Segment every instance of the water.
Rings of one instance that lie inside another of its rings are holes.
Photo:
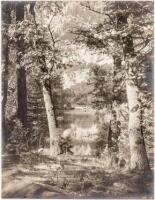
[[[63,130],[70,128],[71,124],[73,124],[77,126],[78,127],[85,129],[89,128],[96,123],[96,120],[95,111],[90,111],[86,110],[88,111],[82,110],[68,110],[70,111],[65,111],[64,116],[64,120],[61,124],[61,128],[65,129]]]
[[[72,139],[72,142],[73,146],[72,151],[74,154],[75,155],[92,155],[92,146],[95,140],[96,134],[96,117],[95,112],[96,111],[83,109],[84,110],[73,109],[75,110],[65,111],[64,115],[64,119],[62,123],[61,124],[62,134],[64,138],[65,134],[70,135]]]

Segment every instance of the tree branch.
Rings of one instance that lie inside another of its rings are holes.
[[[52,31],[51,30],[50,26],[53,19],[55,15],[53,15],[50,20],[47,27],[49,31],[53,44],[53,47],[55,47],[55,42]]]
[[[115,22],[114,21],[110,15],[110,14],[102,12],[100,12],[97,10],[91,8],[89,4],[89,6],[87,5],[83,5],[85,4],[80,3],[80,5],[90,10],[91,11],[96,13],[99,14],[108,16],[111,22],[114,26],[116,28]]]

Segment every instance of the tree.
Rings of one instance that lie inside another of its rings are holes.
[[[145,69],[148,65],[146,61],[152,51],[153,19],[152,15],[153,7],[153,2],[105,2],[101,4],[100,2],[88,2],[81,5],[93,12],[103,15],[103,22],[97,25],[93,28],[91,28],[91,31],[86,28],[82,30],[80,29],[76,31],[76,34],[81,35],[80,41],[84,42],[91,48],[104,49],[106,54],[116,55],[119,59],[119,66],[125,79],[126,87],[126,91],[129,109],[129,119],[128,128],[130,148],[131,157],[130,161],[131,169],[145,170],[149,169],[148,159],[147,157],[142,129],[141,104],[140,90],[137,83],[137,80],[144,81]],[[100,43],[101,37],[104,42]]]
[[[49,11],[44,3],[42,8],[42,2],[38,2],[34,5],[30,7],[30,11],[33,18],[30,17],[30,19],[23,22],[21,28],[25,39],[23,44],[28,48],[24,50],[24,55],[21,61],[24,66],[27,66],[27,68],[31,68],[32,73],[35,73],[36,78],[40,79],[41,85],[42,83],[42,88],[45,106],[49,130],[50,140],[50,156],[55,157],[59,154],[58,136],[56,124],[56,119],[53,100],[54,99],[53,94],[52,82],[54,77],[57,70],[62,67],[60,52],[56,46],[55,47],[56,42],[50,27],[52,22],[53,17],[59,12],[59,7],[53,2],[51,2],[51,6]],[[40,13],[42,9],[46,9],[44,14],[46,15],[45,18],[48,16],[49,23],[45,25],[42,23]],[[34,11],[34,7],[35,5],[35,13]]]
[[[131,157],[131,161],[130,166],[132,169],[145,170],[149,169],[149,165],[145,147],[144,136],[143,138],[142,122],[143,124],[142,117],[142,113],[141,102],[140,89],[137,83],[137,79],[139,79],[139,77],[135,70],[140,71],[140,69],[138,70],[141,66],[139,66],[141,61],[136,50],[133,37],[137,36],[141,37],[145,30],[140,30],[145,27],[136,21],[138,20],[132,21],[131,16],[136,18],[137,14],[137,9],[138,7],[138,12],[141,17],[146,17],[147,20],[147,14],[151,14],[149,9],[151,9],[152,4],[147,3],[138,5],[134,4],[136,7],[136,12],[132,4],[126,3],[116,3],[117,10],[117,27],[118,31],[124,31],[123,35],[121,39],[123,46],[123,55],[126,67],[126,87],[127,95],[129,110],[129,120],[128,129],[130,148]],[[151,32],[146,38],[139,42],[139,40],[136,45],[140,46],[142,45],[142,49],[146,47],[143,46],[149,44],[151,39]],[[141,25],[141,28],[138,28],[138,34],[133,29],[136,25]],[[130,14],[127,10],[129,6],[132,9]],[[143,54],[140,48],[140,54]],[[118,11],[120,8],[122,12]],[[128,28],[128,31],[124,30]]]
[[[3,145],[7,143],[8,136],[7,134],[6,119],[5,114],[7,98],[8,86],[8,82],[9,64],[9,42],[8,29],[11,22],[11,5],[7,2],[3,2],[2,5],[2,23],[3,27],[2,44],[2,97],[3,95],[2,104],[2,130],[3,132],[2,137],[3,141]]]
[[[43,93],[46,111],[48,123],[50,138],[50,154],[52,157],[56,157],[59,153],[59,145],[57,128],[56,113],[55,114],[54,100],[55,96],[54,91],[55,88],[52,88],[52,82],[55,75],[55,68],[59,68],[60,65],[58,57],[57,57],[59,53],[58,49],[55,46],[55,39],[51,30],[51,27],[52,19],[56,13],[60,13],[57,9],[55,14],[55,12],[51,11],[50,15],[51,19],[50,18],[49,23],[43,30],[42,40],[38,41],[36,48],[40,48],[41,50],[41,55],[37,56],[38,58],[38,62],[40,65],[40,67],[42,74],[43,79],[42,80]],[[44,35],[45,31],[47,31],[48,35],[49,36]],[[48,66],[47,63],[47,59],[50,63]],[[48,55],[51,53],[52,57]],[[55,3],[53,5],[56,7]],[[37,28],[36,26],[36,30],[37,32]]]
[[[17,40],[16,46],[17,50],[16,66],[17,74],[17,96],[18,108],[17,113],[18,117],[22,123],[25,128],[27,124],[27,96],[26,79],[26,73],[25,68],[21,63],[21,59],[24,53],[24,40],[23,33],[20,31],[19,31],[16,36]],[[17,2],[15,6],[16,14],[16,20],[17,26],[21,27],[20,26],[20,25],[24,19],[24,7],[25,3],[23,2]]]

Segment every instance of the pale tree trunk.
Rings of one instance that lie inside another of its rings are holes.
[[[126,88],[128,104],[129,112],[128,135],[129,133],[130,156],[131,154],[130,163],[130,167],[131,169],[144,170],[148,170],[149,168],[149,164],[145,147],[145,144],[142,130],[141,111],[141,104],[138,98],[139,93],[138,88],[135,83],[134,81],[135,77],[134,76],[136,72],[132,72],[133,67],[131,63],[129,63],[128,59],[133,59],[136,57],[134,49],[134,42],[131,34],[130,33],[124,37],[122,37],[123,47],[123,58],[125,62],[126,68]],[[123,28],[125,28],[130,25],[127,20],[128,16],[121,13],[118,13],[117,18],[117,27],[120,31]],[[119,6],[120,6],[121,9],[121,3]]]
[[[59,150],[58,137],[56,125],[54,113],[53,106],[51,99],[50,91],[44,86],[46,85],[43,85],[43,93],[45,106],[47,117],[49,130],[50,140],[50,155],[51,157],[55,157],[59,154]]]
[[[7,100],[8,84],[9,66],[9,38],[7,35],[8,29],[11,22],[11,7],[9,3],[10,2],[2,2],[2,20],[4,31],[2,37],[2,134],[3,148],[7,141],[8,137],[8,133],[6,123],[6,112],[5,114]]]
[[[138,89],[137,87],[132,80],[128,79],[126,82],[127,97],[128,101],[129,115],[129,119],[128,130],[129,136],[130,152],[131,156],[130,161],[130,167],[131,169],[144,170],[148,170],[149,168],[149,164],[146,152],[145,146],[144,139],[141,126],[142,121],[141,120],[141,106],[139,101],[138,100]]]

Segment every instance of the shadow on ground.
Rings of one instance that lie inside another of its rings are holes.
[[[2,171],[2,198],[35,198],[39,199],[44,198],[48,199],[55,198],[55,199],[60,198],[66,199],[69,198],[105,198],[109,199],[113,198],[117,199],[122,198],[130,199],[131,198],[148,199],[153,198],[153,171],[146,174],[139,174],[132,172],[123,172],[118,170],[112,171],[99,167],[95,167],[90,165],[85,167],[81,161],[81,165],[73,159],[68,159],[62,162],[55,161],[47,159],[47,162],[40,162],[33,165],[27,164],[13,158],[9,157],[4,157],[2,164],[3,164]]]

